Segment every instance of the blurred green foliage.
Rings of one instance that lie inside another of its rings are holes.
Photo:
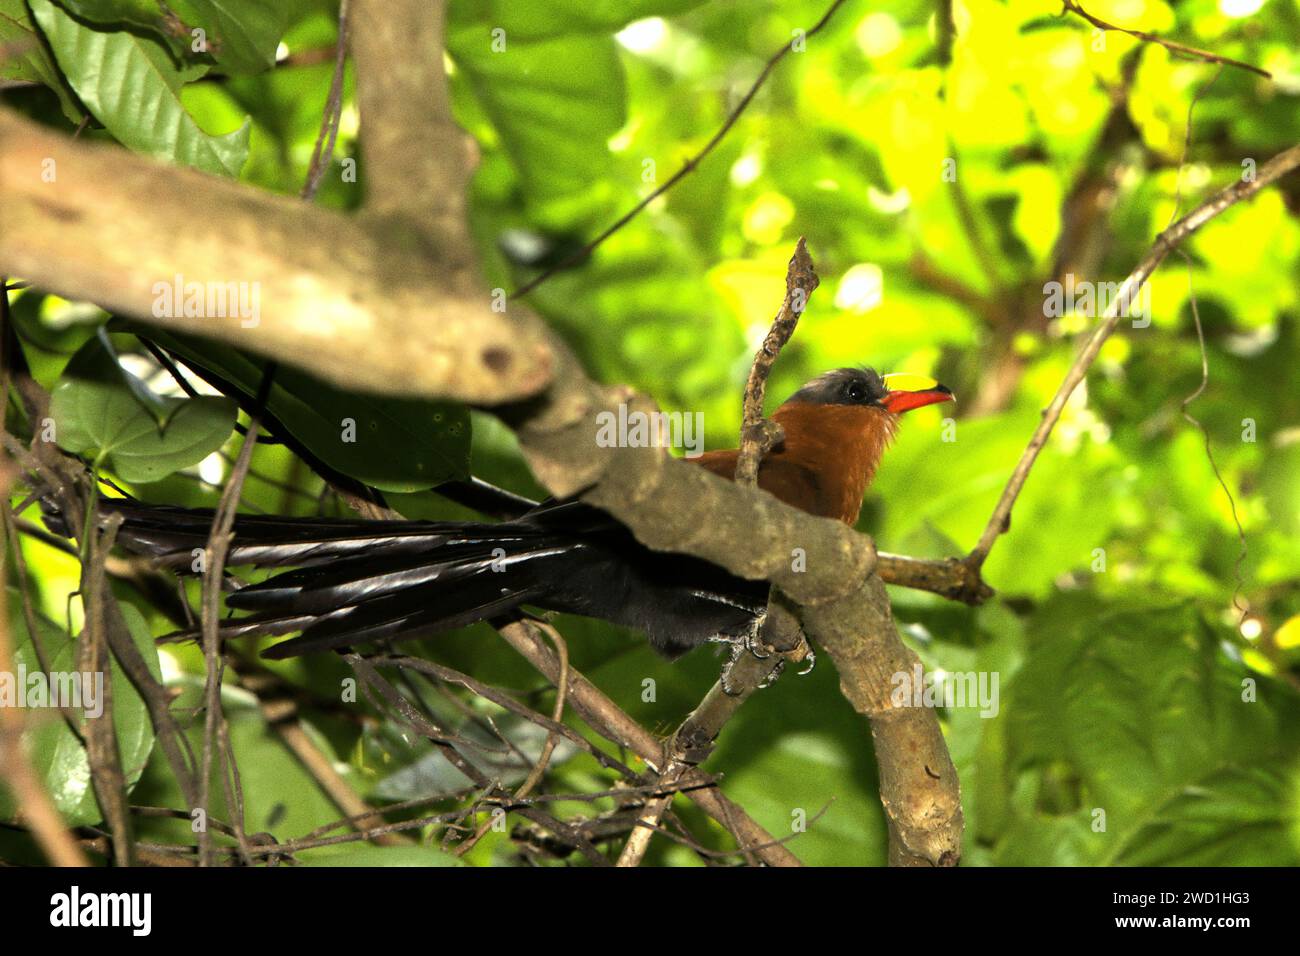
[[[826,2],[655,0],[452,1],[447,50],[456,114],[482,150],[472,189],[472,222],[491,285],[512,290],[575,250],[682,167],[722,125],[776,48],[797,43],[732,129],[702,164],[578,266],[558,273],[527,299],[570,340],[595,378],[634,385],[671,410],[703,411],[711,448],[735,443],[742,386],[755,345],[777,308],[794,239],[805,235],[823,281],[769,384],[772,404],[823,369],[849,364],[937,374],[960,403],[910,414],[869,495],[860,525],[890,551],[937,557],[969,550],[1095,315],[1044,315],[1044,283],[1071,274],[1081,281],[1119,282],[1176,214],[1300,140],[1299,0],[1093,0],[1089,13],[1265,67],[1273,80],[1188,59],[1063,15],[1052,0],[953,0],[951,34],[936,20],[946,3],[848,1],[820,34],[799,42]],[[1066,410],[985,569],[999,597],[975,610],[909,591],[893,594],[899,626],[932,671],[997,675],[997,716],[954,705],[941,714],[964,787],[968,864],[1295,864],[1300,861],[1300,755],[1296,727],[1300,663],[1300,334],[1300,181],[1293,177],[1210,223],[1151,279],[1149,321],[1123,324]],[[45,83],[5,91],[6,103],[64,130],[84,107],[95,118],[85,134],[291,194],[306,175],[332,73],[335,5],[315,0],[279,5],[283,18],[238,19],[257,4],[187,4],[226,44],[194,56],[151,20],[99,15],[131,4],[0,0],[0,39],[44,37],[0,66],[0,77]],[[789,674],[741,708],[709,762],[727,791],[778,837],[811,820],[790,847],[810,864],[883,864],[887,839],[865,724],[839,695],[830,663],[803,678]],[[333,658],[255,663],[253,647],[234,652],[299,691],[312,732],[362,796],[379,803],[443,790],[456,773],[405,729],[336,704],[347,669]],[[720,661],[706,650],[669,665],[634,636],[588,620],[561,620],[574,664],[646,726],[669,733],[715,679]],[[294,838],[340,815],[233,683],[227,693],[250,830]],[[386,461],[329,461],[343,472],[395,490],[389,502],[411,517],[466,515],[426,490],[462,460],[417,407],[393,416]],[[35,374],[51,388],[101,313],[28,289],[14,297],[14,321]],[[550,707],[545,683],[484,627],[425,641],[416,650]],[[258,447],[244,502],[263,512],[316,514],[323,486],[284,446]],[[459,434],[477,476],[538,495],[506,429],[477,411]],[[24,546],[39,610],[59,622],[78,570],[70,557],[29,540]],[[350,210],[364,198],[341,165],[358,157],[358,118],[349,69],[338,150],[318,202]],[[218,458],[148,486],[149,500],[211,506],[224,465]],[[605,790],[611,781],[587,756],[562,753],[545,780],[550,793]],[[156,749],[131,799],[180,807],[179,793]],[[160,654],[164,676],[191,695],[203,663],[196,648],[167,646]],[[454,727],[471,728],[501,712],[477,699],[458,711],[423,679],[414,682]],[[1187,409],[1205,425],[1215,457],[1180,411],[1202,380],[1192,295],[1204,327],[1208,386]],[[444,862],[356,848],[321,853],[323,862]],[[227,355],[198,343],[193,358],[252,392]],[[468,860],[514,862],[506,835],[490,832]],[[719,829],[685,806],[680,814],[710,848],[729,848]],[[395,461],[430,457],[428,480],[379,474]],[[651,861],[699,865],[690,849],[656,840]],[[141,820],[142,834],[186,840],[187,822]],[[172,626],[123,584],[117,586],[158,635]],[[317,385],[295,379],[284,400],[319,409]],[[86,59],[121,49],[107,78]],[[173,122],[150,125],[140,111],[152,102]],[[1236,511],[1247,538],[1239,585]],[[589,815],[592,805],[561,801],[555,812]],[[166,392],[169,379],[154,366],[150,386]],[[118,78],[137,96],[109,97]]]

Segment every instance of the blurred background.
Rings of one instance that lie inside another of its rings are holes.
[[[1300,0],[1091,0],[1092,16],[1256,65],[1273,76],[1211,64],[1094,27],[1050,0],[849,0],[810,38],[827,2],[452,0],[447,59],[457,115],[482,152],[472,189],[472,220],[490,286],[512,291],[573,254],[705,147],[782,44],[795,44],[721,142],[695,170],[581,262],[552,276],[524,299],[567,337],[593,377],[646,391],[667,411],[703,412],[708,448],[735,445],[745,373],[783,295],[786,262],[804,235],[822,281],[768,386],[770,407],[824,369],[849,365],[932,374],[954,390],[958,403],[910,413],[868,496],[859,525],[889,551],[934,558],[968,552],[1098,310],[1045,308],[1047,283],[1119,283],[1173,218],[1300,140]],[[931,670],[997,675],[997,716],[960,706],[940,711],[963,785],[968,865],[1300,863],[1300,341],[1300,177],[1292,176],[1211,222],[1152,277],[1147,317],[1122,324],[1067,407],[984,570],[998,596],[977,610],[907,590],[891,592],[900,629]],[[800,831],[789,847],[808,864],[884,864],[886,835],[865,723],[840,696],[831,663],[758,693],[728,725],[706,769],[773,835]],[[294,195],[305,180],[333,70],[337,5],[298,0],[259,34],[264,61],[176,72],[177,103],[206,136],[235,136],[239,180]],[[351,672],[335,659],[261,663],[248,645],[233,652],[297,699],[307,732],[352,788],[373,805],[455,793],[465,782],[430,746],[365,704],[338,707],[338,681]],[[329,461],[410,517],[467,516],[409,476],[402,462],[432,453],[445,478],[466,472],[540,498],[509,432],[487,413],[411,402],[396,414],[421,425],[391,433],[386,462]],[[722,658],[704,649],[673,665],[657,658],[637,635],[581,619],[560,619],[575,665],[649,729],[670,733],[715,679]],[[239,673],[228,673],[225,700],[250,829],[295,837],[337,818],[339,811],[272,729]],[[139,124],[99,106],[52,44],[48,84],[26,62],[0,68],[2,102],[68,133],[92,112],[83,135],[165,155]],[[69,359],[109,317],[94,307],[28,287],[11,293],[12,320],[36,380],[56,390]],[[258,446],[244,496],[246,510],[306,515],[347,511],[318,477],[285,446]],[[54,643],[80,627],[77,558],[24,532],[25,581],[9,561],[10,586],[30,592]],[[549,708],[549,687],[484,626],[426,641],[417,650]],[[202,460],[146,484],[103,466],[122,487],[149,501],[212,507],[242,439],[233,434]],[[360,124],[349,66],[337,150],[317,201],[346,210],[364,201]],[[100,820],[82,768],[50,728],[38,754],[56,803],[73,824]],[[181,795],[127,691],[118,718],[138,724],[133,805],[182,807]],[[433,713],[471,729],[490,716],[534,756],[545,733],[431,681],[418,690]],[[605,791],[613,782],[589,758],[561,749],[543,784],[553,794]],[[182,708],[197,704],[204,664],[196,647],[166,646],[157,659]],[[182,393],[126,325],[112,335],[123,365],[164,396]],[[493,832],[468,857],[478,863],[555,862]],[[173,627],[127,580],[113,589],[135,611],[142,644]],[[52,32],[37,4],[0,0],[0,31]],[[303,378],[285,383],[284,404],[356,403]],[[304,852],[303,861],[394,862],[378,848],[349,846]],[[710,861],[686,845],[655,840],[649,861],[680,866]],[[692,806],[677,809],[698,840],[716,850],[731,846]],[[139,832],[160,841],[188,839],[188,822],[146,818]],[[192,360],[235,381],[233,357],[190,342]],[[0,830],[0,855],[23,860],[34,852],[22,834]],[[523,780],[529,764],[480,754],[504,780]],[[320,456],[310,425],[284,410],[285,425]],[[1199,386],[1205,357],[1209,386],[1189,407],[1210,440],[1179,412]],[[9,606],[20,654],[27,631],[13,591]],[[556,813],[589,815],[603,805],[560,801]],[[32,434],[11,405],[10,432]],[[1193,294],[1205,332],[1202,353],[1193,319]]]

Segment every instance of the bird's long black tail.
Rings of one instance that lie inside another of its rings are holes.
[[[555,502],[501,523],[366,520],[239,515],[226,565],[293,568],[230,592],[226,605],[247,614],[222,621],[222,638],[301,634],[266,650],[264,657],[280,658],[368,642],[422,636],[505,615],[525,605],[598,617],[647,631],[655,647],[668,654],[680,653],[711,635],[744,632],[764,603],[761,587],[735,579],[708,563],[648,551],[603,513],[578,502]],[[181,573],[199,572],[214,513],[105,497],[100,503],[100,516],[121,515],[118,544]],[[56,533],[69,533],[60,514],[47,512],[46,522]],[[182,630],[167,639],[184,640],[198,635]]]

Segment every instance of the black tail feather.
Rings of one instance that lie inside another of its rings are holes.
[[[226,598],[229,608],[249,613],[220,622],[222,639],[302,633],[263,652],[273,659],[368,642],[425,636],[518,611],[523,605],[596,617],[647,631],[655,648],[674,655],[714,635],[737,635],[747,630],[765,605],[766,585],[737,579],[705,561],[649,551],[606,514],[577,501],[544,504],[523,516],[499,523],[408,521],[384,522],[353,519],[238,516],[226,564],[294,568],[234,591]],[[213,519],[212,511],[149,505],[126,499],[101,499],[101,516],[121,515],[118,543],[181,573],[192,572],[207,543]],[[61,515],[47,507],[46,522],[53,532],[68,534]],[[198,638],[197,629],[166,635],[165,642]]]

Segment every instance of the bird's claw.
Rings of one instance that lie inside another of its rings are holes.
[[[743,642],[743,646],[758,660],[766,660],[772,656],[772,652],[764,653],[760,653],[760,648],[767,648],[767,645],[761,641],[756,630],[746,635]]]

